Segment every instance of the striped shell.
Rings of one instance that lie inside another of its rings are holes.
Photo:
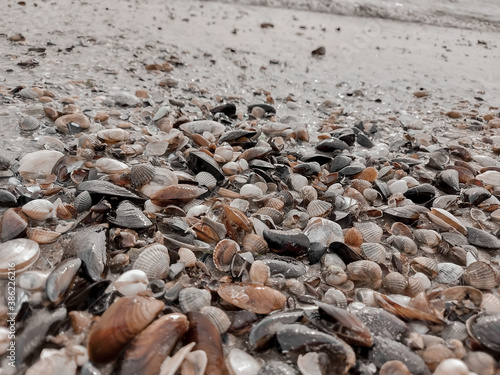
[[[39,227],[35,227],[33,228],[28,228],[27,231],[27,237],[35,241],[40,244],[46,244],[54,242],[61,236],[61,233],[55,232],[45,228]]]
[[[270,268],[263,261],[257,260],[252,263],[252,264],[250,268],[249,273],[250,278],[253,283],[261,284],[265,284],[270,276]]]
[[[476,261],[478,262],[471,263],[466,269],[463,275],[463,279],[466,284],[474,287],[479,289],[490,290],[497,285],[497,277],[495,272],[492,267],[488,264],[481,261]]]
[[[148,164],[138,164],[131,167],[130,172],[131,189],[137,189],[143,186],[148,183],[154,179],[156,173],[155,169],[152,165]]]
[[[193,287],[189,287],[181,290],[178,297],[181,308],[185,313],[192,311],[201,311],[202,307],[210,306],[211,298],[211,294],[208,290],[204,289],[198,289]]]
[[[437,208],[432,208],[428,215],[432,222],[444,229],[449,230],[454,229],[467,236],[467,230],[465,226],[453,215],[447,211],[443,209]]]
[[[382,244],[376,243],[366,243],[366,242],[361,244],[361,250],[364,254],[367,259],[378,263],[383,263],[385,260],[387,256],[387,252]]]
[[[33,131],[40,127],[41,122],[37,119],[33,117],[29,116],[22,116],[20,121],[19,124],[20,129],[27,131]]]
[[[230,239],[223,239],[216,245],[213,254],[213,260],[215,265],[217,269],[223,272],[230,272],[232,260],[235,254],[239,252],[240,250],[238,243]]]
[[[483,297],[481,305],[481,309],[483,309],[487,314],[492,315],[500,314],[500,298],[492,294],[483,294]]]
[[[380,243],[383,233],[383,229],[375,223],[371,222],[361,222],[359,223],[354,223],[354,227],[359,230],[363,238],[364,242]]]
[[[426,289],[420,278],[413,276],[412,276],[408,278],[407,282],[407,286],[405,290],[405,294],[408,296],[413,297],[426,290]]]
[[[108,174],[122,173],[128,170],[128,168],[127,164],[121,162],[115,159],[107,158],[101,158],[97,160],[95,164],[95,168],[100,172]]]
[[[54,206],[53,203],[45,199],[36,199],[25,204],[22,208],[22,210],[26,215],[35,220],[41,221],[45,221],[53,215]]]
[[[255,213],[262,215],[266,215],[270,217],[273,221],[274,224],[279,225],[281,224],[284,218],[283,212],[280,211],[276,209],[269,207],[263,207],[256,211],[258,212]]]
[[[249,199],[259,199],[263,197],[263,191],[257,186],[250,184],[246,184],[241,187],[240,191],[240,195],[244,198]]]
[[[200,186],[204,186],[210,189],[213,189],[217,184],[217,180],[212,174],[208,172],[202,171],[196,175],[195,179],[198,183]]]
[[[436,277],[438,273],[438,263],[433,259],[426,257],[415,257],[410,262],[412,269],[417,272],[421,272],[428,276],[428,277],[432,279]]]
[[[231,321],[225,312],[219,308],[212,306],[205,306],[199,311],[203,314],[208,317],[217,328],[221,335],[227,332],[227,331],[231,325]]]
[[[267,243],[265,239],[260,235],[251,233],[244,237],[242,246],[244,251],[249,252],[256,254],[264,254],[268,252],[269,248]]]
[[[436,282],[448,285],[457,283],[462,276],[464,271],[462,267],[453,263],[448,263],[438,263],[438,273],[435,279]]]
[[[395,294],[403,294],[407,286],[407,281],[405,277],[401,274],[397,272],[391,272],[386,275],[383,279],[383,285],[386,290],[390,293]]]
[[[283,200],[274,197],[269,199],[268,199],[265,206],[273,208],[279,211],[283,210],[285,204]],[[500,210],[499,211],[500,213]]]
[[[332,210],[333,207],[331,203],[325,201],[319,200],[312,200],[307,207],[307,213],[308,213],[310,217],[324,217],[328,215]]]
[[[182,262],[184,263],[186,268],[194,267],[196,263],[197,259],[196,256],[193,251],[187,248],[182,247],[178,249],[178,252],[179,258],[178,262]]]
[[[92,199],[90,194],[88,191],[84,191],[79,194],[79,195],[75,197],[74,204],[74,206],[78,212],[82,212],[90,209],[92,205]]]
[[[342,291],[339,290],[334,288],[329,288],[325,293],[323,298],[323,302],[328,303],[340,308],[346,308],[347,306],[347,299],[345,295]]]
[[[138,269],[145,272],[149,280],[161,279],[165,279],[168,274],[170,264],[170,260],[167,248],[160,244],[153,244],[146,247],[140,254],[133,265],[133,269]]]
[[[308,185],[303,187],[302,187],[299,192],[303,200],[307,202],[311,202],[317,199],[318,198],[318,194],[316,189],[312,186]]]

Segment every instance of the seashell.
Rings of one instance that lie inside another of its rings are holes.
[[[361,234],[358,229],[354,228],[349,228],[346,232],[344,236],[344,243],[350,247],[353,248],[359,248],[363,242],[363,239]]]
[[[312,186],[307,185],[307,186],[302,187],[299,192],[302,198],[305,202],[310,202],[314,201],[318,198],[318,194],[316,189]]]
[[[446,193],[451,194],[456,194],[460,192],[459,179],[459,172],[453,169],[447,169],[437,174],[435,181],[436,186],[441,190]]]
[[[188,313],[186,312],[201,311],[202,307],[210,306],[211,299],[211,295],[209,291],[205,289],[199,289],[192,287],[182,289],[179,293],[179,303],[183,312]]]
[[[481,301],[481,306],[480,306],[486,314],[491,315],[500,314],[500,298],[492,294],[483,294],[482,303]]]
[[[165,207],[171,204],[184,204],[206,193],[207,191],[206,189],[194,186],[188,185],[176,185],[165,187],[157,191],[150,196],[151,201],[156,205],[163,207]]]
[[[372,187],[372,184],[366,180],[354,179],[351,182],[350,187],[351,187],[359,191],[360,193],[364,193],[365,190]]]
[[[499,329],[499,323],[500,315],[489,315],[484,316],[474,315],[466,321],[466,325],[470,336],[480,342],[484,346],[489,349],[495,352],[500,352],[500,342],[498,333]]]
[[[253,253],[254,254],[264,254],[270,250],[266,241],[263,237],[256,234],[250,233],[245,236],[243,240],[242,246],[244,251]]]
[[[25,271],[35,263],[39,257],[40,251],[38,243],[29,239],[14,239],[0,244],[0,278],[6,279],[13,267],[10,264],[16,264],[14,265],[16,275]]]
[[[98,171],[104,173],[111,174],[115,173],[119,174],[124,172],[128,170],[128,166],[126,164],[114,159],[106,158],[100,158],[100,159],[96,161],[95,166],[97,170]]]
[[[484,201],[491,197],[491,193],[486,189],[482,187],[472,187],[474,188],[467,189],[464,193],[464,197],[473,205],[478,205]]]
[[[488,233],[483,230],[471,227],[467,227],[468,241],[473,245],[493,250],[500,250],[500,239]]]
[[[129,106],[131,107],[137,105],[140,101],[136,96],[125,92],[121,92],[114,95],[113,94],[112,100],[114,100],[116,106],[124,106],[122,107]]]
[[[209,318],[219,331],[221,335],[227,332],[227,331],[231,325],[231,321],[227,315],[224,311],[216,307],[212,306],[205,306],[199,311],[204,315]]]
[[[139,208],[128,200],[123,200],[119,205],[115,212],[108,217],[108,221],[113,224],[122,227],[136,229],[145,229],[151,226],[152,222],[147,218]]]
[[[142,199],[128,190],[107,181],[101,180],[91,180],[89,181],[85,181],[81,183],[77,186],[77,192],[87,191],[91,194],[96,194],[100,195],[116,197],[125,198],[133,200],[142,200]]]
[[[184,335],[188,331],[189,325],[188,319],[185,315],[177,313],[172,313],[161,317],[146,328],[133,339],[123,353],[123,359],[120,365],[120,371],[116,372],[119,375],[145,374],[159,374],[162,364],[176,346],[177,343]]]
[[[183,262],[186,268],[190,268],[195,266],[197,260],[196,256],[193,251],[187,248],[182,247],[178,249],[178,252],[179,258],[178,262]]]
[[[445,229],[454,229],[465,235],[467,234],[467,230],[465,226],[453,215],[447,211],[439,208],[432,208],[428,215],[431,220],[432,221],[439,226]]]
[[[232,161],[233,157],[233,147],[228,144],[224,144],[219,146],[215,149],[214,156],[214,158],[217,162],[222,163],[226,163]]]
[[[199,121],[194,121],[185,123],[179,126],[180,129],[185,132],[189,135],[194,134],[202,134],[206,132],[210,133],[216,137],[218,137],[223,134],[226,128],[223,124],[214,121],[208,120],[203,120]]]
[[[16,285],[25,290],[29,292],[34,292],[39,291],[45,286],[47,278],[49,275],[49,273],[40,271],[26,271],[21,274],[17,275],[16,280]]]
[[[144,248],[143,250],[133,264],[133,269],[141,270],[145,272],[149,280],[161,279],[165,279],[168,274],[170,264],[170,260],[168,250],[165,246],[158,244],[153,244]]]
[[[74,259],[69,259],[59,264],[48,276],[45,286],[45,292],[48,300],[55,305],[59,304],[63,301],[73,284],[75,278],[78,272],[82,262],[79,258]]]
[[[355,176],[357,179],[364,180],[370,182],[372,182],[376,180],[378,176],[378,173],[376,169],[372,167],[367,167],[369,168],[365,168],[362,172]]]
[[[399,222],[395,222],[391,227],[391,231],[393,235],[398,236],[405,236],[410,238],[413,239],[414,237],[412,232],[407,225],[404,224]]]
[[[255,260],[252,264],[250,268],[249,273],[250,278],[253,283],[261,284],[265,284],[270,276],[270,268],[263,262],[259,260]]]
[[[428,212],[428,209],[424,207],[416,205],[407,205],[409,206],[396,207],[392,207],[385,210],[384,214],[388,216],[395,221],[399,221],[405,224],[411,225],[418,220],[421,214]]]
[[[395,170],[393,166],[389,165],[390,166],[385,166],[381,168],[378,172],[378,176],[377,177],[379,180],[386,181],[390,180],[394,175]]]
[[[436,344],[426,348],[421,355],[423,360],[424,360],[431,371],[434,371],[440,363],[454,357],[453,352],[449,348],[442,344]],[[449,374],[449,370],[455,367],[446,367],[444,373]],[[465,369],[467,367],[464,365]],[[465,372],[468,374],[468,371]]]
[[[231,268],[232,259],[240,250],[238,243],[230,239],[223,239],[215,246],[213,254],[213,260],[215,265],[217,269],[223,272],[229,272]]]
[[[147,184],[153,180],[156,174],[156,170],[152,165],[148,164],[138,164],[131,167],[130,172],[131,189],[137,189]]]
[[[284,207],[285,204],[283,200],[276,198],[272,197],[266,201],[266,207],[270,207],[275,209],[279,211],[282,211]]]
[[[310,218],[311,217],[326,217],[331,212],[333,207],[331,203],[325,201],[319,200],[313,200],[308,204],[307,208],[307,212]]]
[[[411,373],[406,365],[402,362],[398,360],[392,360],[383,364],[381,368],[380,369],[379,375],[411,375]]]
[[[345,295],[342,291],[339,290],[334,288],[329,288],[325,293],[323,298],[323,302],[328,303],[340,308],[346,308],[348,303],[347,304],[347,299]]]
[[[273,221],[274,224],[279,225],[281,224],[284,218],[283,213],[280,211],[270,207],[263,207],[256,211],[258,212],[255,213],[262,215],[266,215],[270,217]]]
[[[442,239],[441,235],[437,232],[433,230],[423,229],[417,229],[412,232],[415,238],[415,239],[419,244],[432,248],[437,247],[441,243]]]
[[[138,294],[146,290],[149,283],[148,277],[144,271],[138,269],[134,269],[125,272],[118,277],[113,284],[114,288],[124,296],[133,296]]]
[[[343,237],[344,237],[342,229],[340,225],[330,220],[325,219],[321,218],[311,218],[303,232],[309,239],[311,243],[317,243],[323,246],[329,246],[332,242],[337,241],[343,241]]]
[[[240,308],[246,310],[259,314],[268,314],[273,311],[283,308],[286,302],[286,297],[280,292],[269,287],[257,285],[258,284],[247,284],[242,283],[238,284],[221,284],[218,289],[219,296],[227,302]]]
[[[30,153],[24,155],[19,162],[19,167],[18,171],[21,176],[25,179],[29,179],[44,178],[50,175],[54,166],[60,158],[64,156],[61,152],[57,151],[49,150],[43,150]]]
[[[227,362],[228,368],[231,374],[258,374],[263,365],[256,359],[241,349],[233,348],[227,356]]]
[[[196,174],[200,172],[204,171],[209,173],[216,178],[218,182],[224,181],[225,177],[224,174],[218,164],[215,160],[205,153],[200,151],[190,151],[188,157],[188,167]]]
[[[391,194],[403,194],[408,191],[408,187],[405,180],[398,180],[389,185],[389,188],[391,192]]]
[[[305,254],[310,246],[310,242],[308,238],[305,234],[292,231],[264,230],[263,236],[272,252],[282,255],[299,256]]]
[[[22,208],[22,210],[26,215],[35,220],[44,221],[51,217],[52,217],[53,213],[54,207],[53,203],[45,199],[36,199],[25,204]]]
[[[305,228],[309,219],[309,215],[305,212],[294,209],[293,209],[288,212],[288,213],[282,223],[283,227],[291,229],[295,228],[299,228],[300,229]]]
[[[476,178],[481,181],[484,183],[482,184],[495,186],[497,187],[500,186],[500,171],[490,170],[489,170],[485,172],[477,175]]]
[[[3,214],[0,222],[1,224],[0,238],[1,242],[5,242],[10,240],[18,236],[25,231],[28,225],[28,218],[22,212],[22,208],[10,208]]]
[[[400,251],[406,254],[410,254],[411,255],[416,254],[418,249],[416,244],[411,238],[404,236],[392,236],[387,239],[387,242]]]
[[[337,172],[345,167],[346,167],[351,164],[352,160],[353,159],[345,155],[337,155],[332,161],[330,167],[330,172]]]
[[[395,272],[389,272],[383,279],[383,286],[389,293],[394,294],[403,294],[407,286],[407,281],[405,277],[399,273]]]
[[[164,303],[153,298],[149,297],[133,296],[135,297],[123,297],[117,300],[104,312],[99,321],[93,325],[89,333],[87,347],[90,360],[95,363],[106,363],[114,359],[129,342],[139,333],[145,329],[164,308]]]
[[[361,246],[361,250],[367,259],[378,263],[384,263],[387,256],[387,252],[384,247],[384,246],[378,243],[362,243]]]
[[[348,150],[349,148],[348,144],[341,140],[336,138],[330,138],[324,140],[320,142],[316,145],[316,149],[320,151],[327,152],[332,152],[336,150]]]
[[[436,282],[448,285],[452,285],[457,283],[462,276],[464,271],[462,267],[453,263],[443,263],[438,263],[438,273],[435,279]]]
[[[358,222],[354,223],[354,227],[361,233],[364,242],[378,243],[381,241],[383,233],[383,229],[375,223],[371,222]]]
[[[228,162],[222,166],[222,171],[227,175],[231,176],[240,173],[241,169],[240,165],[238,163],[234,162]]]
[[[97,137],[102,141],[108,144],[113,144],[127,141],[129,137],[129,132],[123,129],[119,128],[115,128],[111,129],[104,129],[97,132]]]
[[[74,204],[75,209],[79,212],[82,212],[90,209],[92,205],[92,199],[89,192],[88,191],[84,191],[75,197]]]
[[[325,281],[328,285],[335,286],[345,283],[348,279],[348,276],[344,270],[340,267],[336,265],[329,265],[329,266],[323,269],[322,275]]]
[[[405,294],[411,297],[413,297],[426,290],[426,289],[422,281],[419,277],[412,276],[408,278],[407,283],[407,287],[405,290]]]
[[[438,265],[436,261],[430,258],[426,257],[416,257],[411,260],[410,264],[412,268],[415,272],[421,272],[428,276],[429,278],[433,279],[437,276],[438,272]]]
[[[466,284],[479,289],[490,290],[497,285],[497,276],[494,270],[490,265],[486,263],[481,261],[477,261],[468,265],[463,275],[463,279]]]
[[[19,126],[21,130],[28,131],[33,131],[40,127],[41,123],[39,120],[33,117],[29,116],[22,116],[19,122]]]
[[[468,373],[475,373],[479,375],[493,375],[497,372],[497,367],[496,360],[490,355],[484,352],[478,351],[469,351],[463,359],[464,363],[466,364],[470,372]]]
[[[368,188],[363,190],[363,194],[364,198],[368,200],[370,202],[375,205],[378,205],[382,203],[382,197],[380,193],[376,190],[372,188]]]
[[[35,241],[40,244],[46,244],[54,242],[61,236],[61,233],[55,232],[45,228],[41,227],[37,227],[33,228],[28,228],[27,231],[27,237],[30,239]]]
[[[379,265],[372,261],[364,260],[360,260],[348,264],[346,270],[349,280],[353,282],[358,287],[366,287],[371,288],[375,290],[381,286],[382,282],[382,271]]]
[[[249,199],[253,199],[257,200],[262,198],[263,197],[263,193],[261,189],[257,186],[249,184],[243,185],[240,191],[240,195],[244,198]]]
[[[201,187],[202,186],[209,188],[207,189],[212,189],[217,185],[217,181],[215,177],[214,177],[208,172],[206,172],[202,171],[196,175],[195,179]]]
[[[89,119],[85,115],[77,113],[72,113],[74,114],[69,114],[58,117],[55,121],[55,125],[60,132],[65,133],[69,133],[68,125],[72,123],[78,124],[79,128],[84,129],[88,129],[91,124]]]

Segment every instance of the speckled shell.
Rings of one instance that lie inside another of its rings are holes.
[[[170,264],[170,260],[168,250],[165,246],[158,244],[153,244],[146,247],[140,254],[133,265],[133,269],[138,269],[145,272],[149,280],[161,279],[165,279],[168,274]]]
[[[192,311],[201,311],[202,307],[210,306],[211,299],[211,295],[209,291],[205,289],[200,289],[189,287],[180,291],[179,296],[179,303],[182,310],[186,313]]]
[[[222,334],[226,333],[231,325],[231,321],[228,316],[224,311],[219,308],[212,306],[205,306],[199,311],[209,318],[219,331]]]
[[[45,199],[36,199],[25,204],[22,208],[22,210],[26,215],[35,220],[42,221],[46,220],[53,215],[54,206],[53,203]]]

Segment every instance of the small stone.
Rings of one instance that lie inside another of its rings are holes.
[[[38,99],[39,97],[38,93],[33,90],[29,88],[24,88],[18,92],[18,95],[24,98],[29,99]]]
[[[462,117],[462,113],[459,111],[450,111],[446,113],[446,117],[447,116],[451,118],[455,118],[454,119],[460,118]]]
[[[315,56],[320,56],[325,55],[326,51],[325,47],[323,46],[321,46],[311,52],[312,55]]]
[[[97,122],[106,122],[109,118],[109,114],[108,114],[104,112],[97,112],[94,119]]]
[[[420,98],[427,97],[429,95],[427,91],[423,90],[419,90],[421,91],[417,91],[413,93],[414,96]]]
[[[53,99],[49,97],[45,96],[43,96],[39,98],[39,102],[44,103],[48,103],[53,101]]]
[[[135,95],[137,96],[135,97],[142,98],[148,98],[149,96],[147,90],[136,90]]]

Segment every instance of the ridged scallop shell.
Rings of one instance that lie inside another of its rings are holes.
[[[136,268],[135,270],[130,270],[125,272],[117,278],[113,284],[114,288],[124,296],[130,296],[139,294],[141,292],[146,290],[149,282],[148,278],[145,272]]]
[[[262,190],[263,194],[265,194],[267,193],[267,189],[268,189],[267,183],[266,183],[262,181],[258,181],[253,184],[258,187]]]
[[[254,254],[264,254],[270,250],[266,241],[263,237],[253,233],[252,233],[245,236],[243,240],[242,246],[244,251],[253,253]]]
[[[196,175],[195,180],[197,181],[200,186],[204,186],[210,189],[213,189],[217,184],[217,180],[213,175],[208,172],[206,172],[202,171]]]
[[[22,116],[20,120],[19,125],[20,129],[24,130],[25,131],[33,131],[37,129],[40,125],[41,124],[39,120],[33,117],[29,116]]]
[[[453,263],[448,263],[438,263],[438,273],[435,279],[436,282],[448,285],[457,283],[462,276],[464,272],[462,267]]]
[[[438,263],[433,259],[426,257],[414,257],[410,263],[412,268],[417,272],[421,272],[428,276],[428,277],[432,279],[436,277],[438,272]]]
[[[250,268],[249,273],[250,278],[253,283],[261,284],[265,284],[270,276],[270,270],[269,266],[264,263],[263,261],[257,260],[252,263],[252,264]]]
[[[405,236],[414,239],[414,236],[412,232],[408,226],[403,223],[399,222],[395,222],[391,227],[391,231],[393,235],[398,236]]]
[[[442,228],[447,230],[454,229],[467,236],[467,230],[465,226],[453,215],[447,211],[443,209],[437,208],[432,208],[428,215],[431,220],[436,224]]]
[[[497,285],[497,276],[494,270],[490,265],[486,263],[481,261],[476,261],[478,262],[471,263],[466,269],[463,275],[463,279],[466,284],[474,287],[479,289],[490,290]]]
[[[373,204],[377,205],[381,203],[382,201],[382,197],[380,193],[376,190],[372,188],[371,188],[364,189],[363,194],[363,195],[365,198],[366,199]]]
[[[282,212],[276,209],[269,207],[263,207],[256,211],[258,212],[255,213],[262,215],[266,215],[270,217],[273,221],[274,224],[279,225],[281,224],[284,218],[284,216]]]
[[[30,239],[35,241],[40,244],[46,244],[54,242],[61,236],[61,233],[55,232],[45,228],[39,227],[36,227],[32,228],[28,228],[27,231],[27,237]]]
[[[391,179],[394,174],[394,167],[392,166],[383,166],[378,172],[378,179],[385,181],[387,181]]]
[[[36,199],[25,204],[22,208],[22,210],[26,215],[35,220],[41,221],[45,221],[53,215],[54,206],[53,203],[45,199]]]
[[[202,307],[210,306],[211,299],[211,295],[209,291],[205,289],[198,289],[193,287],[189,287],[181,290],[178,297],[181,308],[185,313],[192,311],[201,311]]]
[[[15,239],[0,244],[0,278],[7,278],[9,270],[9,264],[14,263],[15,265],[15,271],[17,275],[26,270],[36,262],[39,256],[40,252],[38,243],[29,239]]]
[[[74,204],[75,209],[79,212],[82,212],[90,209],[92,205],[92,199],[90,194],[88,191],[84,191],[79,194],[79,195],[75,197]]]
[[[442,239],[441,235],[437,232],[433,230],[423,229],[417,229],[413,231],[413,233],[416,241],[420,244],[429,247],[436,247],[441,243]]]
[[[379,265],[372,261],[365,260],[361,260],[347,264],[346,272],[350,281],[354,282],[357,287],[367,287],[371,288],[375,290],[379,288],[382,283],[382,271]]]
[[[325,201],[319,200],[312,200],[307,207],[307,213],[308,213],[310,217],[324,217],[328,215],[332,210],[333,207],[331,203]]]
[[[273,197],[266,201],[266,207],[270,207],[275,209],[279,211],[282,211],[284,207],[285,204],[283,200]],[[499,212],[500,214],[500,209]]]
[[[107,158],[101,158],[97,160],[95,164],[95,168],[100,172],[110,174],[117,174],[122,173],[128,170],[128,168],[127,164],[121,162],[115,159]]]
[[[390,293],[395,294],[403,294],[407,286],[407,281],[405,277],[401,274],[397,272],[391,272],[386,275],[383,279],[383,285],[386,290]]]
[[[334,288],[329,288],[325,293],[323,298],[323,302],[328,303],[340,308],[346,308],[347,306],[347,300],[346,296],[343,292],[339,290]]]
[[[179,258],[178,262],[182,262],[184,263],[186,268],[194,267],[196,263],[197,259],[196,256],[192,250],[185,248],[181,247],[178,251]]]
[[[239,252],[240,250],[238,243],[230,239],[223,239],[216,245],[213,254],[213,260],[215,265],[217,269],[223,272],[230,272],[232,260],[235,254]]]
[[[129,132],[123,129],[117,128],[113,128],[115,129],[105,129],[97,132],[97,137],[101,140],[109,144],[112,144],[125,141],[127,140],[129,136]]]
[[[406,254],[410,254],[411,255],[415,254],[418,250],[418,248],[416,244],[411,238],[404,236],[392,236],[387,239],[387,242],[400,251]]]
[[[408,278],[407,282],[407,286],[405,290],[405,294],[411,297],[413,297],[426,290],[426,289],[420,278],[412,276]]]
[[[500,298],[492,294],[483,294],[483,297],[482,302],[480,307],[489,315],[493,315],[500,314]]]
[[[156,174],[155,168],[149,164],[138,164],[131,167],[130,172],[131,189],[137,189],[143,186],[153,180]]]
[[[133,269],[138,269],[145,272],[149,280],[161,279],[165,279],[168,274],[170,264],[170,260],[168,250],[165,246],[158,244],[152,244],[145,248],[140,254],[133,265]]]
[[[317,190],[312,186],[308,185],[303,187],[302,187],[299,192],[303,200],[307,202],[311,202],[315,200],[317,200],[318,196]]]
[[[384,246],[378,243],[366,243],[366,242],[361,244],[361,250],[364,254],[367,259],[378,263],[383,263],[385,260],[387,256],[387,251],[386,251]]]
[[[246,184],[241,187],[240,191],[240,195],[244,198],[249,199],[261,199],[264,195],[261,189],[257,186],[250,184]]]
[[[354,223],[354,227],[359,230],[363,238],[364,242],[380,243],[383,233],[383,229],[375,223],[369,222],[361,222],[359,223]]]
[[[226,333],[231,325],[231,321],[225,312],[219,308],[212,306],[205,306],[199,311],[203,314],[208,317],[217,328],[221,335]]]
[[[185,184],[180,185],[167,186],[162,188],[158,190],[150,196],[151,201],[156,205],[160,206],[165,207],[171,204],[184,204],[206,193],[208,191],[204,188],[202,188]]]
[[[28,225],[28,219],[25,214],[21,213],[22,208],[11,208],[4,212],[0,220],[1,227],[0,230],[0,240],[3,242],[13,239],[18,236],[25,231]]]

